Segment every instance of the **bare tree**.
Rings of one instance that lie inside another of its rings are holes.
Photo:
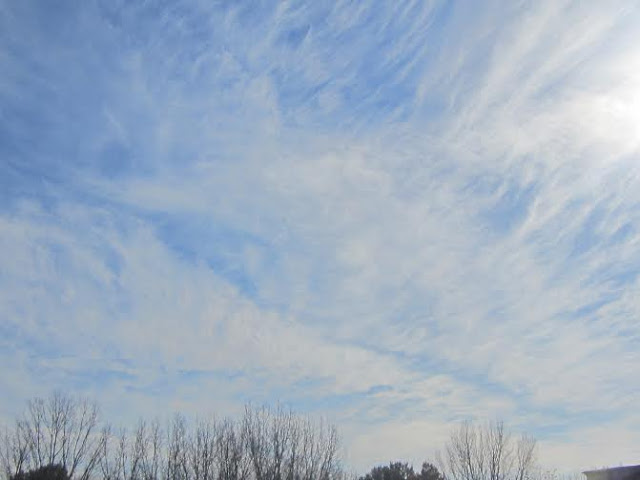
[[[532,478],[534,478],[537,480],[582,480],[584,477],[583,473],[578,471],[561,473],[554,469],[548,469],[540,468],[533,472]]]
[[[29,447],[26,441],[23,422],[17,420],[13,429],[5,428],[0,439],[2,446],[0,449],[0,467],[5,478],[8,479],[22,472],[29,459]]]
[[[192,478],[199,480],[213,480],[215,475],[216,445],[215,424],[210,421],[199,420],[197,423],[194,431],[188,443],[188,450],[187,454],[189,466],[189,472]]]
[[[163,467],[162,462],[168,458],[163,450],[163,431],[157,419],[150,423],[140,419],[131,437],[125,429],[120,429],[117,435],[112,434],[110,428],[106,434],[107,438],[103,445],[103,450],[100,456],[99,471],[103,480],[159,480]]]
[[[289,417],[290,429],[290,443],[286,467],[285,480],[296,480],[300,479],[301,449],[302,433],[301,422],[290,415]]]
[[[107,430],[107,438],[103,445],[103,450],[100,456],[99,469],[103,480],[127,480],[130,462],[130,458],[128,436],[125,429],[120,429],[117,435],[112,434],[111,429]]]
[[[467,422],[463,423],[452,433],[443,453],[438,454],[441,469],[446,478],[450,480],[530,480],[535,466],[535,457],[536,441],[531,437],[523,435],[516,440],[505,429],[502,421],[488,423],[482,426]]]
[[[16,474],[28,469],[37,469],[56,464],[65,468],[72,480],[87,480],[99,461],[105,437],[99,426],[97,405],[85,399],[77,399],[57,393],[47,399],[37,398],[29,402],[25,413],[12,432],[5,432],[6,438],[2,456],[3,470],[6,475],[11,471]]]
[[[269,480],[269,472],[271,468],[270,441],[269,443],[268,427],[269,413],[265,408],[257,410],[247,405],[242,423],[242,432],[244,443],[247,449],[247,453],[252,467],[255,480]]]
[[[149,434],[149,443],[145,458],[144,480],[157,480],[159,477],[161,466],[163,446],[162,441],[162,430],[158,420],[154,420],[151,424]]]
[[[319,473],[317,477],[320,480],[326,480],[335,478],[340,476],[341,471],[337,456],[339,444],[339,438],[337,430],[334,425],[326,425],[321,422],[321,427],[317,438],[318,446],[321,452],[321,461]]]
[[[190,480],[188,459],[189,447],[189,442],[186,419],[181,414],[176,414],[171,422],[167,431],[167,447],[165,473],[165,480]]]
[[[339,440],[335,427],[322,422],[316,423],[279,408],[275,409],[247,407],[242,418],[217,421],[199,420],[191,428],[183,416],[177,414],[163,430],[157,421],[150,423],[140,420],[133,431],[121,429],[114,433],[111,426],[99,426],[97,406],[89,402],[55,394],[49,400],[37,399],[30,401],[25,414],[12,429],[6,429],[2,436],[0,452],[1,471],[7,479],[26,470],[34,470],[54,465],[64,467],[71,480],[153,480],[338,480],[343,477],[338,455]]]
[[[516,446],[515,459],[515,477],[514,475],[515,480],[530,480],[534,474],[536,447],[536,441],[533,437],[523,434],[519,439]]]
[[[217,480],[245,480],[249,479],[251,470],[251,461],[248,451],[248,440],[242,427],[228,418],[217,424],[216,441],[216,452]]]
[[[322,422],[318,423],[295,416],[290,412],[279,409],[272,411],[263,408],[258,410],[247,407],[242,423],[242,434],[252,469],[252,478],[256,480],[330,480],[338,477],[341,471],[338,456],[339,441],[336,429]]]

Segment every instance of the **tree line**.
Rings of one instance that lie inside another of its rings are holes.
[[[28,402],[24,414],[2,432],[0,451],[0,466],[4,480],[533,480],[536,471],[535,440],[527,436],[513,437],[500,421],[479,425],[464,423],[454,430],[444,448],[437,456],[438,467],[426,461],[419,472],[406,462],[392,462],[385,466],[377,466],[363,476],[347,473],[340,455],[341,448],[336,427],[323,421],[315,421],[295,415],[290,410],[247,407],[239,418],[208,419],[189,422],[182,415],[176,415],[167,422],[140,420],[132,430],[117,429],[101,421],[95,402],[56,393],[47,399],[37,398]]]
[[[288,410],[246,407],[241,419],[199,420],[191,426],[182,415],[176,415],[164,426],[158,421],[140,421],[133,430],[115,429],[101,422],[95,403],[57,394],[47,399],[36,399],[29,402],[25,414],[3,432],[0,453],[0,464],[4,478],[8,480],[47,480],[53,474],[57,480],[338,480],[343,476],[337,431],[334,426],[297,416]]]
[[[452,431],[443,449],[436,454],[436,462],[439,468],[428,462],[423,462],[421,472],[416,472],[410,464],[401,462],[391,462],[388,466],[376,467],[358,480],[557,480],[547,472],[543,473],[537,466],[536,457],[536,442],[534,438],[526,435],[515,436],[506,430],[503,422],[496,421],[479,425],[469,422],[464,422]]]

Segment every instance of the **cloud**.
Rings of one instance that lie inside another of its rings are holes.
[[[461,4],[264,4],[260,10],[184,2],[151,5],[90,2],[57,12],[27,2],[2,6],[0,68],[9,73],[0,83],[0,266],[1,387],[10,394],[0,414],[8,419],[30,395],[64,387],[102,398],[106,410],[125,418],[177,408],[196,413],[215,411],[233,413],[245,401],[286,402],[303,411],[327,414],[343,427],[351,462],[361,469],[390,455],[418,461],[438,446],[448,427],[461,419],[505,417],[506,422],[539,436],[548,464],[575,470],[592,461],[604,421],[614,426],[621,452],[634,443],[624,423],[633,417],[638,400],[638,192],[640,54],[634,43],[640,13],[629,5],[561,2],[488,6],[475,14]],[[393,450],[378,451],[384,437],[393,439]]]

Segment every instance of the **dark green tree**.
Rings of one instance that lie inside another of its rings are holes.
[[[70,480],[66,468],[61,465],[55,464],[51,464],[25,472],[20,472],[10,477],[11,480]]]
[[[416,475],[412,466],[405,462],[390,462],[388,466],[381,466],[373,467],[371,471],[364,476],[359,479],[361,480],[416,480]]]
[[[375,467],[368,473],[358,480],[444,480],[443,476],[435,466],[427,462],[423,463],[420,473],[415,472],[412,465],[405,462],[390,462],[388,466],[379,466]]]
[[[417,475],[417,480],[444,480],[444,477],[438,469],[437,467],[432,464],[427,462],[423,462],[420,474]]]

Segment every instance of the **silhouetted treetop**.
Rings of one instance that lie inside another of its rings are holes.
[[[413,466],[405,462],[390,462],[388,466],[379,466],[375,467],[368,473],[358,480],[444,480],[438,469],[433,465],[427,462],[423,463],[420,473],[415,472]]]
[[[53,465],[48,465],[25,472],[20,472],[10,477],[10,480],[69,480],[69,476],[65,467],[58,464],[51,464]]]

